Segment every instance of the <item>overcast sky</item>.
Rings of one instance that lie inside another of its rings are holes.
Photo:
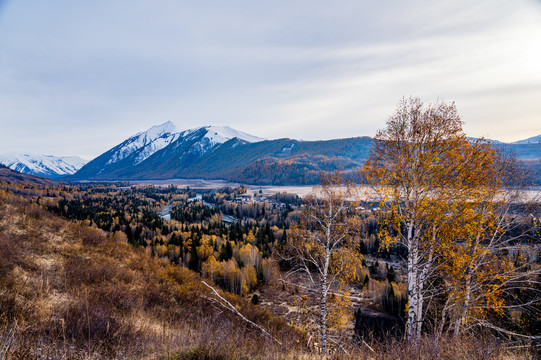
[[[276,0],[182,1],[177,0],[5,1],[0,0],[0,152],[22,152],[59,155],[77,155],[91,159],[138,132],[169,120],[182,129],[206,125],[228,125],[239,130],[270,139],[285,137],[309,140],[371,135],[383,126],[402,96],[417,96],[428,102],[439,100],[455,101],[469,136],[482,136],[505,141],[514,141],[541,134],[541,0],[397,0],[363,1]]]

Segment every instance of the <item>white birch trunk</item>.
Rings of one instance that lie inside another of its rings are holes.
[[[438,330],[437,334],[439,338],[440,337],[443,335],[444,325],[445,327],[445,321],[448,309],[449,303],[451,299],[451,297],[448,297],[443,307],[441,314],[440,322],[438,326]]]
[[[407,339],[410,340],[417,338],[418,334],[417,327],[420,319],[419,308],[419,280],[418,257],[418,246],[414,232],[414,224],[412,221],[408,226],[407,242],[409,251],[407,265],[408,275],[408,318],[406,332]]]
[[[415,339],[420,339],[423,322],[423,318],[422,318],[424,298],[423,294],[424,284],[424,280],[421,276],[417,280],[417,293],[416,316],[417,320],[415,324]]]
[[[321,336],[321,343],[322,353],[325,354],[327,353],[326,325],[326,312],[327,284],[328,268],[330,260],[331,253],[327,248],[325,263],[323,271],[322,287],[320,307],[320,322],[321,330],[320,328]]]
[[[323,354],[327,354],[326,323],[326,310],[327,284],[328,270],[330,261],[331,253],[331,223],[327,221],[325,232],[326,230],[326,247],[325,245],[326,254],[323,271],[322,278],[322,288],[320,309],[321,335],[321,345]],[[332,203],[329,207],[329,219],[332,219]]]
[[[326,291],[327,283],[325,278],[322,283],[322,293],[320,305],[320,323],[321,329],[320,327],[321,337],[321,345],[322,353],[325,354],[327,353],[327,349],[326,328],[326,298],[327,294]]]

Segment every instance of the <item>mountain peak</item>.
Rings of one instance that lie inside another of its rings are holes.
[[[146,161],[162,168],[167,168],[164,162],[170,161],[169,172],[173,174],[180,171],[180,167],[192,163],[206,154],[213,151],[229,140],[236,138],[248,143],[260,142],[265,139],[236,130],[228,126],[204,126],[178,132],[176,126],[169,121],[162,124],[153,126],[146,131],[136,134],[98,157],[82,168],[78,175],[87,176],[112,176],[112,174],[131,173],[133,166],[138,166]],[[153,156],[159,152],[157,159]]]
[[[112,164],[122,160],[136,152],[138,153],[135,160],[138,163],[144,160],[156,152],[162,149],[171,143],[177,137],[176,132],[176,127],[170,120],[162,124],[153,126],[146,131],[138,133],[111,150],[113,153],[107,164]]]
[[[153,126],[149,129],[143,132],[141,132],[135,135],[135,136],[146,135],[150,138],[156,138],[164,134],[177,132],[177,127],[170,121],[168,121],[164,123],[159,125],[155,125]]]

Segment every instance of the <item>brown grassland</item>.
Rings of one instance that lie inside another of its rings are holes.
[[[152,258],[124,243],[116,243],[100,230],[62,220],[47,213],[34,204],[26,204],[21,200],[2,197],[0,208],[0,359],[16,359],[151,358],[161,356],[167,358],[179,351],[187,351],[197,358],[204,355],[218,358],[224,354],[229,358],[251,358],[279,352],[278,344],[241,322],[235,314],[222,308],[209,299],[213,298],[213,293],[202,284],[199,275],[185,268],[176,267]],[[280,319],[238,297],[223,293],[221,294],[246,316],[267,329],[282,342],[284,347],[293,349],[303,335]]]

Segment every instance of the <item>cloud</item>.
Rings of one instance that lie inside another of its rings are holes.
[[[529,0],[505,1],[409,1],[386,0],[375,3],[344,1],[260,1],[234,0],[225,5],[221,2],[133,1],[129,6],[120,1],[74,2],[55,0],[47,2],[9,2],[0,10],[0,127],[0,152],[25,151],[95,156],[135,133],[167,120],[187,128],[209,124],[229,125],[264,137],[292,137],[308,139],[371,135],[382,126],[401,96],[417,95],[428,101],[455,100],[472,136],[487,135],[506,141],[535,135],[541,131],[538,125],[541,54],[541,10],[538,2]],[[513,130],[507,125],[512,118]]]

